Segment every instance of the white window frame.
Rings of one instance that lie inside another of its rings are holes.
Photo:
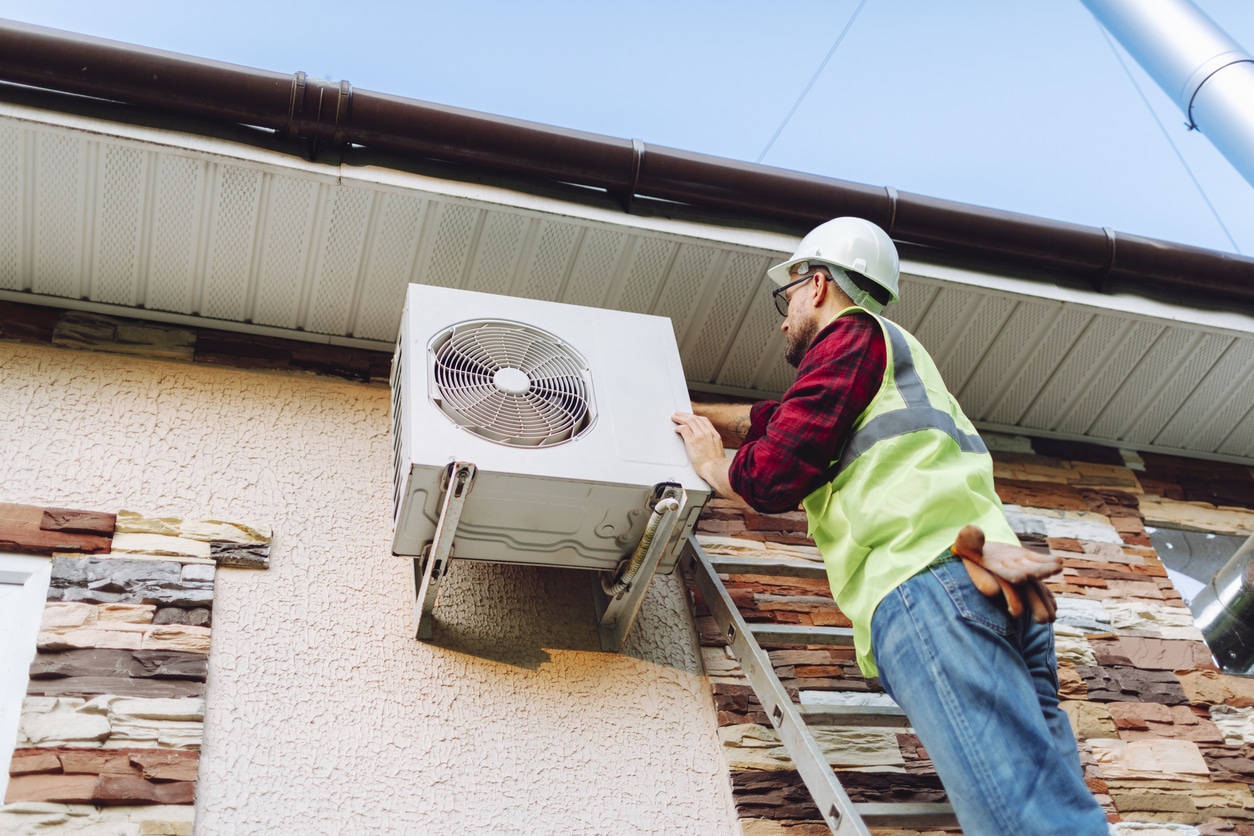
[[[7,789],[10,765],[16,742],[22,706],[29,682],[29,669],[35,655],[37,636],[46,600],[50,577],[52,561],[49,557],[0,552],[0,802]]]

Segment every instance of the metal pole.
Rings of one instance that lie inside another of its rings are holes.
[[[1190,127],[1200,130],[1250,184],[1254,186],[1254,59],[1190,0],[1083,0],[1084,4],[1182,110]]]

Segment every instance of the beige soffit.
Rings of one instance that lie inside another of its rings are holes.
[[[323,165],[218,139],[0,104],[0,248],[0,299],[385,350],[394,344],[405,284],[417,282],[671,317],[690,384],[696,390],[755,396],[778,395],[791,380],[764,270],[796,242],[791,236],[635,215],[486,186],[444,180],[383,168]],[[1254,463],[1254,319],[911,261],[904,263],[903,302],[889,312],[928,346],[968,414],[982,427]]]

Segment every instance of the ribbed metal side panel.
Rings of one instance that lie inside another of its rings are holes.
[[[729,336],[733,341],[715,380],[718,385],[748,389],[758,388],[760,379],[767,369],[788,368],[780,357],[780,352],[763,347],[768,343],[778,343],[777,336],[781,320],[770,298],[770,294],[776,285],[766,278],[763,271],[757,277],[749,306],[740,324]],[[769,266],[769,260],[763,259],[758,263]]]
[[[1094,369],[1082,391],[1070,400],[1066,408],[1055,420],[1055,428],[1060,431],[1077,434],[1085,434],[1117,390],[1121,381],[1131,372],[1140,357],[1148,351],[1163,330],[1162,325],[1134,321],[1121,329],[1123,335],[1107,357]]]
[[[356,320],[352,332],[354,337],[391,341],[396,339],[400,320],[400,307],[397,300],[403,300],[419,241],[424,210],[423,200],[397,193],[390,193],[384,197],[379,208],[379,216],[369,249]]]
[[[673,241],[638,236],[630,250],[630,260],[625,279],[608,300],[608,307],[635,313],[651,313],[654,300],[664,280],[678,246]]]
[[[1254,367],[1254,340],[1244,339],[1234,342],[1219,360],[1203,378],[1182,407],[1155,438],[1153,443],[1167,447],[1185,447],[1212,452],[1216,451],[1254,403],[1254,387],[1251,383],[1251,371]]]
[[[158,160],[149,256],[146,306],[158,310],[190,313],[199,246],[201,242],[200,230],[208,170],[207,163],[172,155],[161,155]]]
[[[1003,394],[1013,383],[1024,367],[1035,355],[1058,314],[1058,306],[1019,302],[1003,323],[1000,330],[977,366],[972,369],[963,386],[953,388],[959,401],[970,418],[984,421],[1001,401]]]
[[[262,177],[259,172],[233,166],[219,166],[214,185],[215,200],[210,223],[209,251],[198,310],[204,316],[233,320],[245,319],[248,313],[247,300],[253,260],[254,237],[257,226]]]
[[[510,213],[497,211],[486,213],[471,268],[467,289],[503,295],[508,292],[518,270],[518,264],[530,223],[526,218]]]
[[[272,176],[268,182],[262,214],[262,246],[258,248],[257,286],[253,308],[253,321],[265,325],[294,329],[298,324],[302,289],[307,285],[310,245],[319,189],[317,183],[292,177]]]
[[[678,341],[682,349],[689,324],[699,312],[699,301],[704,302],[703,295],[711,275],[711,268],[717,252],[712,248],[690,244],[682,244],[661,290],[661,294],[652,313],[670,318]]]
[[[19,290],[23,287],[22,267],[24,250],[25,209],[30,194],[23,175],[26,152],[26,131],[8,125],[0,124],[0,194],[7,197],[0,201],[0,289]]]
[[[572,304],[597,307],[604,306],[612,288],[620,279],[621,262],[628,238],[625,234],[613,230],[593,227],[585,232],[567,287],[567,291],[562,301]]]
[[[1131,422],[1128,429],[1118,436],[1127,442],[1136,445],[1152,443],[1156,436],[1189,401],[1200,381],[1206,377],[1219,359],[1234,343],[1233,338],[1222,335],[1212,335],[1195,332],[1184,332],[1189,338],[1189,348],[1178,364],[1164,373],[1164,379],[1159,389],[1151,397],[1149,393],[1139,406],[1129,408],[1127,418]]]
[[[131,306],[138,301],[138,284],[139,253],[145,207],[144,192],[146,181],[147,155],[136,149],[117,146],[97,147],[103,159],[98,182],[94,256],[91,261],[92,284],[90,298],[95,301]]]
[[[85,144],[57,134],[40,133],[36,135],[36,152],[34,216],[34,261],[31,289],[38,293],[73,298],[84,296],[80,268],[84,243],[85,185]]]
[[[1073,345],[1092,319],[1092,314],[1076,310],[1065,310],[1054,321],[1045,338],[1040,341],[1028,361],[1020,370],[1004,393],[999,402],[995,404],[985,420],[996,423],[1012,425],[1017,424],[1060,365],[1066,360]]]
[[[359,280],[363,247],[367,232],[374,193],[360,188],[341,186],[334,193],[326,227],[318,237],[321,241],[321,248],[311,285],[310,299],[305,320],[305,329],[317,333],[341,335],[347,333]]]
[[[768,296],[759,299],[753,290],[761,285],[761,278],[767,266],[766,260],[749,253],[733,253],[724,257],[719,269],[718,290],[710,292],[710,302],[697,308],[705,314],[695,334],[689,333],[680,345],[684,355],[693,359],[684,365],[688,380],[710,382],[715,378],[746,314],[746,307],[754,305],[773,308]]]
[[[414,279],[423,283],[446,287],[459,287],[468,262],[473,254],[470,248],[479,220],[480,210],[458,204],[441,201],[434,202],[425,222],[436,224],[430,249],[420,264]]]
[[[520,279],[517,294],[526,298],[548,301],[557,301],[561,298],[568,274],[574,260],[580,230],[573,225],[546,219],[541,221],[535,235],[533,247]]]
[[[998,295],[985,295],[970,313],[969,317],[957,323],[958,327],[950,333],[946,345],[937,349],[942,355],[935,358],[944,380],[951,391],[960,391],[980,364],[1014,307],[1014,303],[1008,298]],[[925,344],[931,354],[932,349]]]

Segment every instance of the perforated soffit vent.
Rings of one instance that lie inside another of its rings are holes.
[[[452,421],[475,435],[502,444],[521,447],[542,447],[560,444],[582,435],[592,427],[596,417],[589,368],[580,354],[551,333],[520,323],[502,320],[479,320],[459,324],[438,334],[429,345],[435,402]]]

